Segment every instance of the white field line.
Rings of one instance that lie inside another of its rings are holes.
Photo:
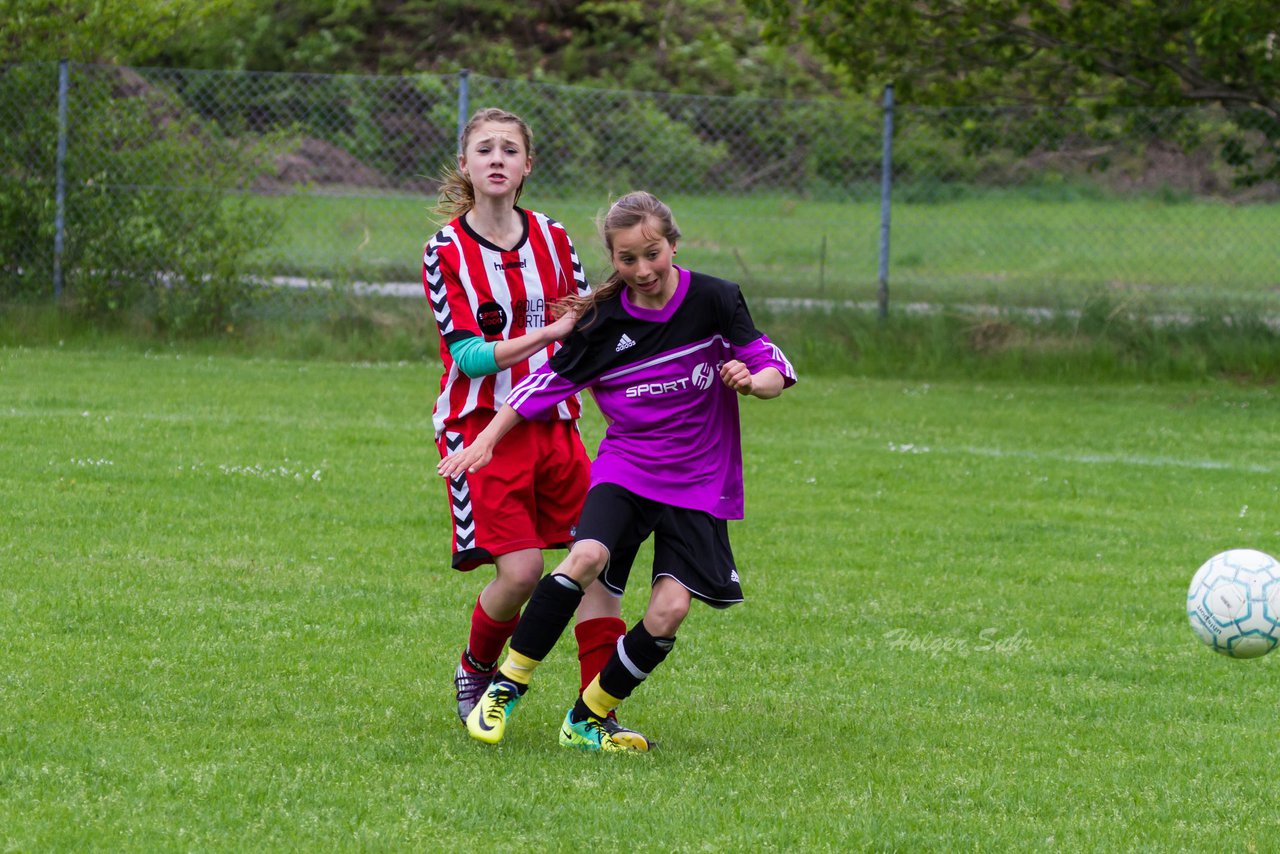
[[[1188,459],[1166,456],[1091,453],[1077,454],[1062,452],[1027,451],[975,446],[964,446],[953,448],[908,444],[889,443],[888,451],[902,454],[922,454],[935,453],[947,455],[966,455],[1002,459],[1022,459],[1032,461],[1057,462],[1085,465],[1120,465],[1161,468],[1176,468],[1212,471],[1216,470],[1268,474],[1280,471],[1280,466],[1231,462],[1218,460]]]
[[[1034,451],[976,446],[945,447],[925,444],[889,442],[886,447],[887,452],[908,455],[940,454],[945,455],[965,455],[998,459],[1020,459],[1035,462],[1053,462],[1086,465],[1121,465],[1158,468],[1175,468],[1206,471],[1235,471],[1258,474],[1280,473],[1280,465],[1267,465],[1203,459],[1187,459],[1179,457],[1097,453],[1074,453],[1047,451]],[[0,411],[0,418],[91,418],[109,421],[115,418],[181,424],[246,422],[291,425],[312,423],[299,418],[256,415],[232,418],[203,413],[156,413],[126,414],[118,412],[103,414],[71,410],[42,411],[22,410],[12,407]],[[418,429],[423,425],[408,425],[406,429]],[[378,430],[394,425],[378,424]]]
[[[998,307],[989,305],[957,303],[938,304],[921,302],[893,303],[894,310],[910,314],[928,314],[940,311],[952,311],[991,317],[1012,316],[1044,321],[1059,317],[1080,318],[1081,311],[1031,307]],[[799,311],[830,311],[837,308],[850,309],[868,313],[878,311],[878,304],[872,301],[843,301],[809,298],[789,298],[775,297],[763,299],[763,303],[771,310],[780,312]],[[354,294],[404,297],[408,298],[425,296],[423,284],[413,282],[353,282],[351,286]],[[331,287],[332,283],[326,280],[314,280],[301,277],[275,277],[271,280],[274,285],[294,288]],[[1187,325],[1197,320],[1193,315],[1182,313],[1168,313],[1149,316],[1149,320],[1160,325]],[[1262,319],[1271,328],[1280,332],[1280,316],[1269,316]]]
[[[420,282],[388,282],[374,283],[358,281],[351,283],[352,292],[362,296],[371,295],[405,297],[421,297],[425,299],[424,285]],[[301,289],[316,287],[328,288],[333,286],[332,281],[310,279],[301,277],[277,276],[270,280],[272,285]]]
[[[893,309],[910,315],[930,314],[943,311],[950,311],[987,318],[1016,317],[1028,319],[1037,323],[1064,317],[1077,320],[1083,316],[1081,310],[1023,306],[1011,306],[1001,307],[983,304],[910,302],[893,304]],[[851,309],[866,313],[879,311],[878,304],[870,301],[837,301],[806,298],[770,298],[763,301],[773,311],[816,311],[829,312],[836,308]],[[1188,313],[1163,313],[1144,316],[1145,319],[1158,326],[1187,326],[1203,318]],[[1272,330],[1280,331],[1280,316],[1265,316],[1260,319]]]

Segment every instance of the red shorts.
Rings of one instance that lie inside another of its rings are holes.
[[[590,462],[574,421],[521,421],[497,445],[491,463],[474,473],[465,473],[446,484],[451,509],[453,568],[466,572],[507,553],[530,548],[543,549],[568,547],[589,486]],[[490,411],[476,411],[446,430],[436,442],[442,457],[469,444],[495,415]]]

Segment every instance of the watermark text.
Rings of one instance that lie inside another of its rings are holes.
[[[889,648],[898,651],[922,654],[937,657],[952,655],[967,656],[974,654],[991,654],[1011,655],[1030,650],[1035,644],[1021,628],[1010,634],[993,627],[980,630],[975,638],[956,635],[943,635],[903,628],[889,629],[883,637]]]

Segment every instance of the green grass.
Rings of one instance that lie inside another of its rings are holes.
[[[997,191],[934,203],[896,201],[892,211],[890,290],[895,301],[992,302],[1003,305],[1073,306],[1101,288],[1140,305],[1170,310],[1214,303],[1238,303],[1276,310],[1280,303],[1280,250],[1274,237],[1280,230],[1280,206],[1071,195],[1054,197],[1014,191]],[[877,292],[880,215],[878,202],[836,203],[772,197],[726,198],[672,196],[669,200],[685,233],[680,259],[691,266],[745,283],[759,294],[873,301]],[[345,269],[354,276],[419,281],[421,245],[434,230],[430,197],[351,198],[316,195],[263,200],[283,212],[286,227],[277,251],[284,269],[321,276]],[[591,276],[606,268],[593,220],[607,198],[538,197],[535,185],[525,202],[562,220],[573,236]]]
[[[104,347],[0,349],[0,568],[0,845],[11,850],[468,850],[500,844],[547,851],[600,847],[633,850],[1267,850],[1280,829],[1260,760],[1275,753],[1276,656],[1243,663],[1214,655],[1191,636],[1182,608],[1190,574],[1211,553],[1241,545],[1280,553],[1276,389],[1216,382],[1162,384],[932,381],[807,376],[779,401],[744,403],[748,519],[731,527],[749,601],[726,612],[695,608],[669,661],[623,707],[624,719],[662,741],[651,756],[574,755],[555,746],[555,730],[577,682],[571,642],[555,649],[499,748],[471,743],[453,716],[450,675],[481,578],[447,570],[446,499],[432,469],[429,411],[438,369],[429,363],[304,362]],[[642,612],[646,587],[639,579],[623,603],[629,621]],[[601,428],[593,416],[584,425],[592,448]]]

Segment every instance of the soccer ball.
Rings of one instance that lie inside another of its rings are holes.
[[[1201,640],[1217,652],[1236,658],[1256,658],[1272,651],[1280,640],[1280,563],[1267,554],[1249,549],[1234,549],[1214,556],[1204,563],[1193,576],[1188,592],[1187,613],[1192,629]]]

